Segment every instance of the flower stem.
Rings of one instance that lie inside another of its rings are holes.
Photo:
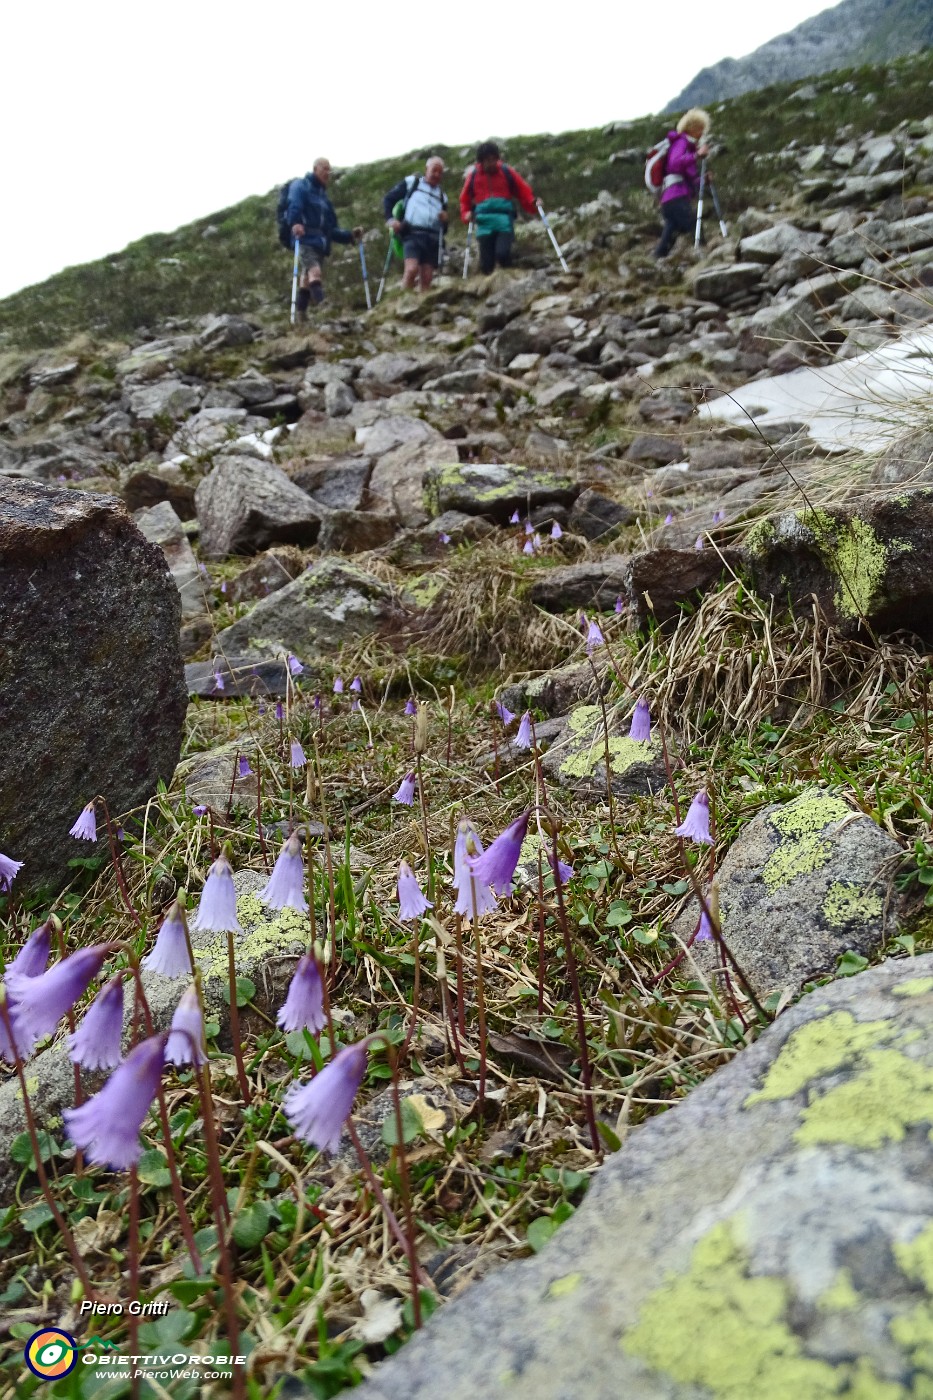
[[[44,1165],[34,1116],[28,1090],[23,1061],[17,1047],[5,992],[0,991],[0,1016],[14,1055],[26,1122],[41,1189],[60,1234],[71,1256],[74,1267],[83,1288],[85,1298],[93,1299],[97,1296],[91,1283],[71,1230],[58,1208],[50,1187]]]
[[[134,921],[138,929],[142,929],[142,921],[130,897],[120,857],[116,845],[115,834],[107,803],[103,796],[99,795],[95,800],[100,802],[103,809],[109,844],[112,864],[123,901],[127,910]]]
[[[472,906],[472,919],[476,956],[477,1008],[480,1044],[479,1051],[480,1055],[478,1105],[480,1116],[483,1112],[485,1093],[487,1046],[487,1033],[485,1007],[484,983],[480,925],[478,914],[475,880],[470,874],[470,886]]]
[[[584,1105],[594,1153],[601,1158],[602,1150],[596,1120],[591,1085],[591,1076],[585,1018],[575,958],[563,894],[563,887],[559,875],[558,833],[556,820],[551,816],[551,832],[553,863],[559,920],[563,936],[568,973],[570,980],[576,1015],[580,1055],[581,1080],[584,1092]]]
[[[237,1072],[237,1076],[241,1094],[245,1105],[250,1105],[252,1098],[250,1087],[246,1073],[242,1047],[237,996],[237,986],[233,932],[227,929],[228,978],[230,999],[230,1026]]]
[[[137,1166],[134,1162],[130,1168],[129,1181],[129,1207],[128,1272],[129,1294],[131,1302],[140,1300],[140,1266],[139,1251],[140,1247],[139,1230],[140,1215],[139,1204],[139,1183]],[[130,1309],[129,1328],[130,1354],[139,1355],[139,1316]],[[137,1400],[141,1393],[140,1377],[138,1369],[134,1362],[131,1374],[131,1396]]]

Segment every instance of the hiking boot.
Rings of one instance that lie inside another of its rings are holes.
[[[315,305],[320,305],[325,300],[325,295],[323,287],[320,283],[316,282],[310,285],[309,289],[310,296]]]

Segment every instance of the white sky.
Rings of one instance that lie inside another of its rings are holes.
[[[611,6],[592,0],[501,0],[491,8],[480,0],[430,0],[412,7],[408,0],[272,0],[244,5],[241,0],[67,0],[8,0],[3,19],[4,63],[0,94],[1,297],[62,269],[114,252],[147,233],[168,231],[303,173],[319,153],[341,166],[389,157],[429,143],[472,144],[484,138],[592,127],[660,109],[703,67],[727,56],[741,56],[826,7],[825,0],[787,0],[779,7],[749,5],[746,0],[626,0]],[[415,36],[426,33],[419,57]]]

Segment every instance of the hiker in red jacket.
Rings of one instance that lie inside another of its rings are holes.
[[[460,212],[463,223],[475,222],[481,272],[490,275],[496,266],[506,267],[510,265],[517,203],[531,217],[538,213],[534,195],[529,185],[510,167],[501,161],[499,147],[495,142],[487,141],[478,145],[475,165],[468,171],[460,196]]]

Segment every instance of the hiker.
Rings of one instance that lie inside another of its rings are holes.
[[[526,214],[535,217],[538,213],[535,198],[529,185],[513,170],[501,160],[498,145],[491,140],[478,145],[475,165],[468,171],[460,196],[461,219],[465,223],[475,222],[476,236],[480,254],[480,271],[490,275],[496,266],[510,267],[517,203]]]
[[[333,170],[327,158],[318,158],[307,176],[292,181],[289,191],[286,219],[293,237],[299,240],[299,257],[300,279],[297,300],[297,316],[300,321],[306,320],[309,303],[322,304],[325,295],[322,283],[323,261],[330,252],[332,241],[343,244],[358,243],[364,231],[360,226],[347,231],[338,226],[336,214],[326,192]]]
[[[689,233],[694,229],[696,217],[693,201],[699,191],[700,176],[697,160],[706,158],[710,150],[706,141],[710,123],[709,114],[700,108],[692,108],[680,119],[675,130],[668,132],[667,138],[670,143],[664,165],[664,174],[660,198],[663,227],[661,238],[653,254],[657,260],[667,256],[680,233]]]
[[[411,175],[398,182],[384,197],[384,212],[388,227],[401,240],[404,262],[402,289],[411,290],[418,284],[422,293],[428,290],[440,261],[444,231],[448,223],[447,197],[440,187],[445,171],[444,161],[436,155],[426,161],[424,176]]]

